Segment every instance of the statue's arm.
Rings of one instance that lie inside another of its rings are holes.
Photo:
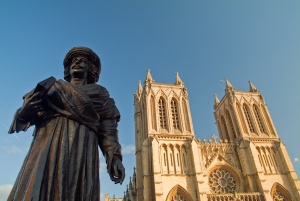
[[[13,121],[9,129],[8,133],[11,134],[15,132],[25,131],[29,128],[31,124],[30,121],[27,121],[19,118],[19,113],[21,109],[20,107],[16,112],[14,116]]]
[[[98,140],[100,148],[104,155],[106,159],[107,166],[107,170],[112,180],[116,183],[122,183],[124,179],[125,175],[125,170],[122,164],[121,146],[119,143],[118,132],[117,128],[120,115],[118,110],[114,104],[113,99],[110,99],[111,103],[108,102],[107,105],[104,106],[102,115],[101,116],[100,125],[98,133]]]
[[[10,128],[8,132],[9,134],[16,132],[25,131],[31,126],[29,125],[33,125],[38,112],[42,110],[42,101],[39,97],[39,92],[34,93],[30,92],[24,96],[24,101],[22,107],[17,110],[14,116],[14,118]]]

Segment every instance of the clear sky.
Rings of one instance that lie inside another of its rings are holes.
[[[78,1],[56,0],[42,3],[28,0],[23,3],[0,0],[0,57],[1,65],[0,81],[0,201],[5,200],[10,189],[15,180],[30,145],[33,129],[13,135],[8,135],[7,131],[12,121],[15,110],[22,105],[22,96],[34,87],[40,81],[50,76],[63,79],[63,59],[68,50],[75,46],[86,46],[91,48],[100,56],[102,63],[102,70],[99,83],[107,88],[114,99],[122,115],[119,130],[120,141],[123,147],[124,161],[127,176],[123,185],[114,185],[107,176],[103,158],[101,164],[101,194],[108,193],[117,197],[122,197],[133,171],[135,165],[134,144],[134,126],[133,95],[138,85],[138,80],[144,81],[147,69],[151,69],[152,76],[155,81],[165,83],[174,83],[176,71],[187,86],[196,138],[205,139],[217,133],[213,112],[213,93],[221,99],[224,95],[225,83],[221,81],[226,77],[237,90],[249,91],[248,80],[251,80],[264,96],[277,131],[280,137],[286,146],[296,171],[300,176],[300,92],[300,1],[216,0],[176,0],[106,1],[100,0]]]

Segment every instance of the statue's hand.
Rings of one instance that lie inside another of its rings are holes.
[[[115,184],[120,183],[121,185],[125,177],[125,169],[122,163],[122,162],[118,156],[114,156],[112,162],[112,168],[110,172],[110,177],[113,182],[115,182]]]
[[[42,99],[39,98],[39,92],[37,92],[25,98],[24,102],[20,110],[18,115],[19,119],[28,121],[34,117],[37,113],[37,112],[41,110],[43,106],[42,105]]]

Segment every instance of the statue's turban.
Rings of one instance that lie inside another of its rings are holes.
[[[101,64],[100,59],[95,52],[90,49],[90,48],[79,46],[80,47],[75,47],[70,50],[66,55],[63,63],[64,67],[64,79],[69,82],[70,82],[71,78],[70,73],[70,66],[74,57],[84,57],[86,58],[93,64],[89,71],[88,76],[88,83],[95,83],[98,81],[101,70]]]
[[[97,54],[92,50],[90,48],[79,46],[80,47],[76,47],[72,48],[66,55],[63,64],[65,68],[71,64],[73,58],[76,57],[80,56],[85,57],[92,63],[97,67],[98,67],[100,73],[101,67],[101,65],[100,60]]]

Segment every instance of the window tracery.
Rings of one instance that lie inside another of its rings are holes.
[[[159,108],[160,124],[160,128],[165,129],[167,129],[166,112],[166,108],[164,99],[160,98],[159,101]]]
[[[224,169],[220,168],[212,171],[209,176],[209,184],[210,188],[213,193],[221,194],[228,193],[233,193],[236,191],[237,185],[234,176],[228,171]]]
[[[254,133],[254,129],[250,116],[247,106],[244,104],[243,106],[244,114],[246,118],[247,122],[250,132]]]
[[[181,194],[177,193],[172,197],[171,201],[186,201],[186,199],[184,199],[184,198]]]
[[[258,111],[258,109],[256,105],[253,105],[253,108],[256,120],[259,127],[261,133],[265,133],[265,131],[261,117]]]
[[[173,187],[170,191],[168,195],[166,200],[169,201],[191,201],[193,200],[187,191],[179,185],[177,185]]]
[[[155,103],[153,95],[150,100],[151,114],[151,121],[152,129],[156,130],[156,123],[157,125],[156,120],[156,116]]]
[[[178,108],[177,103],[173,98],[171,101],[171,110],[172,116],[173,128],[175,129],[179,129],[179,121]]]
[[[228,129],[224,118],[222,115],[221,120],[221,122],[224,130],[225,136],[226,138],[224,139],[227,139],[229,142],[230,139]]]
[[[226,114],[227,118],[228,117],[230,125],[231,130],[233,134],[234,139],[236,139],[237,138],[233,124],[232,118],[231,117],[227,109]]]
[[[237,108],[239,118],[242,125],[242,128],[244,133],[248,133],[246,127],[243,117],[241,110],[241,109],[238,103],[236,103],[236,110]]]
[[[275,201],[292,201],[291,197],[289,193],[283,186],[278,183],[275,183],[272,188],[272,194],[271,192],[272,198],[272,200]]]

